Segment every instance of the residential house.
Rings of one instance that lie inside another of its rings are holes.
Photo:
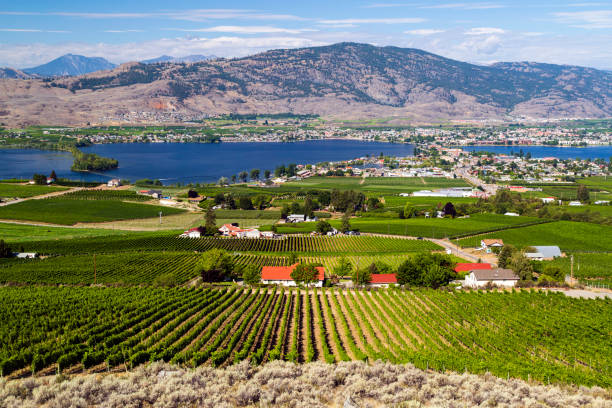
[[[108,181],[107,184],[108,187],[118,187],[122,185],[121,181],[118,179],[112,179]]]
[[[19,252],[13,254],[16,258],[23,259],[33,259],[38,257],[38,253],[34,252]]]
[[[186,231],[182,234],[181,233],[180,237],[189,238],[200,238],[205,233],[205,229],[202,227],[195,227],[197,228],[192,228]]]
[[[562,255],[559,246],[533,246],[534,250],[533,252],[524,253],[528,259],[541,261],[546,260],[552,260],[557,257],[561,257]]]
[[[554,203],[556,199],[553,197],[545,197],[541,198],[542,202],[546,204],[553,203]]]
[[[511,269],[494,268],[496,269],[479,269],[473,270],[465,277],[464,286],[476,288],[485,286],[489,284],[502,287],[514,287],[519,278]]]
[[[485,239],[481,240],[481,248],[490,251],[492,247],[493,248],[500,248],[504,246],[503,240],[499,239]]]
[[[139,193],[141,194],[148,195],[156,199],[158,199],[162,198],[162,191],[160,190],[140,190]]]
[[[583,204],[579,201],[570,201],[568,204],[568,206],[582,206]]]
[[[263,266],[261,274],[262,282],[265,284],[273,284],[287,286],[297,286],[295,281],[291,278],[291,274],[298,264],[296,264],[289,266]],[[318,273],[316,282],[310,285],[316,287],[322,287],[325,276],[325,271],[324,267],[315,267]]]
[[[221,234],[225,236],[236,236],[236,234],[242,229],[235,223],[231,224],[225,224],[217,230],[222,233]]]

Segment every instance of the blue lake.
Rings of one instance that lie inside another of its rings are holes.
[[[469,151],[485,151],[500,154],[506,154],[510,155],[516,153],[518,154],[521,150],[526,154],[530,152],[533,158],[554,157],[561,159],[596,159],[598,158],[608,160],[612,155],[612,146],[570,147],[542,146],[497,146],[484,145],[480,146],[465,146],[462,150]]]
[[[0,179],[13,178],[30,178],[35,173],[49,174],[53,169],[61,177],[89,181],[103,181],[112,178],[128,179],[132,181],[147,178],[164,180],[164,184],[198,182],[216,182],[221,176],[229,177],[242,171],[249,171],[254,168],[274,170],[277,165],[294,163],[311,164],[327,161],[347,160],[368,155],[380,155],[407,156],[412,155],[414,148],[409,144],[393,144],[378,142],[368,142],[349,140],[318,140],[289,143],[234,143],[204,144],[190,143],[110,144],[94,145],[81,150],[117,159],[119,163],[118,169],[98,174],[71,172],[72,157],[71,153],[33,150],[0,150]]]

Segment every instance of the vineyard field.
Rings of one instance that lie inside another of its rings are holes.
[[[443,292],[431,290],[405,291],[394,290],[360,291],[321,289],[316,290],[175,288],[21,287],[2,287],[0,291],[0,369],[3,376],[10,378],[39,373],[121,370],[152,361],[164,360],[189,367],[203,365],[224,366],[246,360],[258,364],[277,359],[301,362],[320,360],[330,363],[349,360],[384,360],[394,363],[411,363],[420,368],[447,371],[483,373],[549,382],[569,383],[610,387],[612,383],[612,350],[609,342],[612,308],[610,300],[573,299],[558,293],[529,291],[497,292]]]
[[[150,201],[152,197],[140,194],[139,194],[134,191],[128,190],[99,190],[87,189],[85,190],[78,190],[63,195],[62,198],[66,199],[85,200],[105,200],[128,201]]]
[[[557,221],[548,223],[501,231],[481,235],[459,240],[459,244],[463,247],[479,247],[481,239],[490,238],[498,238],[503,240],[505,244],[510,244],[520,248],[533,245],[558,245],[562,251],[571,252],[612,252],[612,226],[594,224],[590,223],[563,221]]]
[[[59,198],[49,198],[51,199],[29,200],[0,208],[0,219],[34,221],[65,225],[71,225],[81,222],[101,222],[128,219],[150,218],[158,216],[160,211],[165,215],[184,213],[184,210],[159,206],[125,202],[114,200],[83,200]]]
[[[219,248],[234,252],[238,251],[286,253],[290,252],[307,253],[329,253],[333,254],[352,253],[396,253],[438,250],[442,248],[430,241],[385,237],[357,236],[317,237],[291,236],[280,239],[260,239],[213,237],[200,238],[196,239],[180,238],[176,235],[156,233],[141,233],[128,236],[83,238],[78,240],[63,240],[30,242],[22,244],[28,250],[48,254],[108,253],[122,251],[204,251],[214,248]]]
[[[156,253],[124,253],[108,255],[96,255],[95,261],[93,255],[77,255],[53,257],[44,259],[24,260],[15,260],[10,263],[0,264],[0,283],[12,282],[38,284],[155,284],[182,284],[195,276],[194,268],[201,256],[193,253],[166,253],[158,252]],[[95,263],[95,282],[94,279],[94,261]]]

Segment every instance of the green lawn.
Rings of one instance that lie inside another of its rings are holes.
[[[55,192],[67,190],[67,188],[58,187],[54,186],[36,185],[28,185],[14,184],[0,183],[0,197],[7,198],[24,198],[36,196],[50,193]]]
[[[476,247],[480,245],[480,240],[486,238],[502,238],[505,244],[511,244],[519,248],[534,245],[558,245],[562,251],[591,252],[612,252],[612,226],[600,225],[590,223],[563,221],[548,223],[496,232],[460,240],[460,245],[464,247]]]
[[[70,225],[80,222],[101,222],[130,219],[150,218],[158,216],[160,211],[164,215],[169,215],[183,213],[183,210],[152,205],[129,203],[118,201],[105,201],[77,200],[54,198],[53,199],[31,200],[11,205],[0,207],[0,219],[19,220],[57,224]]]

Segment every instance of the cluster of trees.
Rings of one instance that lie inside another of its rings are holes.
[[[71,168],[72,171],[105,171],[119,167],[117,159],[107,158],[91,153],[84,153],[73,147],[72,152],[74,159]]]
[[[399,285],[432,287],[436,288],[447,285],[456,275],[453,269],[454,264],[449,256],[440,254],[421,253],[407,259],[395,271],[391,266],[380,261],[374,262],[364,268],[355,268],[347,258],[341,258],[336,266],[333,270],[333,277],[350,276],[354,284],[360,286],[366,285],[370,283],[372,279],[372,275],[395,273]]]
[[[539,282],[563,282],[566,277],[559,267],[552,265],[543,266],[543,262],[531,261],[525,256],[525,252],[534,250],[528,247],[521,251],[511,245],[506,244],[501,250],[498,256],[498,266],[501,268],[508,268],[513,270],[519,277],[522,282],[532,282],[537,274]]]
[[[255,284],[261,281],[261,275],[259,267],[255,265],[243,265],[235,264],[232,255],[223,249],[212,249],[203,253],[201,259],[196,265],[196,271],[201,277],[204,282],[219,282],[237,278],[237,277],[242,276],[246,283]]]
[[[245,210],[260,209],[265,209],[270,205],[271,199],[269,196],[262,194],[255,195],[254,197],[244,196],[235,197],[230,193],[217,193],[214,198],[214,205],[225,205],[226,208],[231,209],[240,209]]]
[[[442,211],[445,217],[449,217],[454,218],[460,214],[457,210],[452,202],[447,202],[444,206],[440,203],[435,207],[424,209],[415,207],[407,202],[403,209],[399,211],[399,219],[407,219],[425,215],[428,212],[432,217],[436,215],[437,211]]]
[[[339,211],[344,212],[348,210],[355,211],[362,210],[366,202],[366,198],[365,194],[361,192],[357,192],[353,190],[345,190],[341,191],[337,189],[333,189],[330,194],[330,205],[335,211]]]
[[[13,253],[10,247],[6,244],[4,240],[0,240],[0,258],[9,258],[13,256]]]

